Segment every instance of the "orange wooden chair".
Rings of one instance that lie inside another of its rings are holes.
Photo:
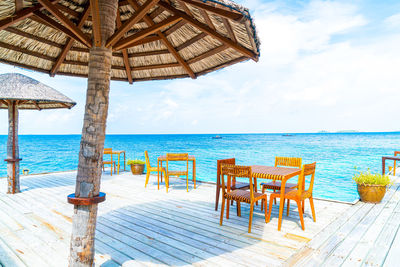
[[[292,167],[301,168],[302,164],[302,158],[288,157],[275,157],[275,167]],[[276,191],[281,189],[281,182],[279,181],[271,181],[273,182],[264,183],[260,183],[262,189],[262,193],[265,193],[265,190],[271,190],[275,193]],[[286,183],[285,186],[286,190],[287,189],[297,188],[297,184],[290,183]],[[261,210],[263,210],[263,205],[261,202]],[[276,199],[275,201],[274,199],[275,203],[276,205]]]
[[[235,165],[235,158],[229,158],[231,159],[227,159],[217,160],[217,174],[216,191],[216,195],[215,208],[216,212],[218,210],[219,198],[220,195],[222,182],[221,181],[221,164],[230,164]],[[234,176],[232,182],[231,186],[231,190],[240,189],[249,189],[250,187],[249,183],[236,182],[236,178]]]
[[[103,156],[106,155],[110,155],[110,160],[104,161],[104,158],[102,163],[103,167],[103,171],[105,170],[104,167],[104,165],[111,165],[111,175],[112,177],[113,169],[113,164],[114,166],[114,171],[116,174],[116,162],[114,161],[113,160],[112,148],[105,148],[104,147]]]
[[[225,205],[226,200],[226,218],[229,219],[229,211],[230,207],[229,202],[232,201],[236,201],[237,203],[238,216],[241,216],[240,203],[243,202],[250,204],[250,210],[248,232],[251,233],[251,228],[253,215],[254,205],[256,201],[260,200],[266,204],[267,198],[265,194],[258,193],[254,191],[252,173],[251,167],[245,166],[240,166],[228,164],[221,164],[221,171],[222,193],[222,202],[220,220],[220,225],[222,225]],[[231,190],[231,180],[236,177],[241,177],[249,179],[249,191],[247,190],[239,189]],[[266,217],[267,213],[265,210],[265,221],[268,222]],[[227,181],[225,185],[225,175],[227,177]]]
[[[166,160],[166,181],[168,180],[169,182],[169,176],[178,176],[176,177],[182,176],[186,176],[186,183],[187,193],[188,191],[188,179],[189,167],[188,160],[189,158],[188,153],[167,153]],[[170,170],[169,167],[169,161],[186,161],[186,170]]]
[[[161,183],[162,181],[162,174],[164,174],[166,180],[165,181],[167,194],[168,192],[169,185],[169,181],[167,178],[166,173],[166,169],[163,167],[151,167],[149,158],[148,154],[148,150],[143,153],[145,154],[146,170],[146,176],[145,187],[147,186],[151,172],[157,172],[158,175],[161,171]],[[158,190],[159,188],[159,180],[157,181],[158,185]]]
[[[304,230],[304,222],[303,218],[304,208],[304,200],[309,198],[313,219],[313,221],[316,222],[316,218],[312,194],[316,167],[316,162],[311,164],[307,164],[303,165],[302,171],[299,176],[297,189],[288,189],[287,193],[285,188],[284,199],[280,201],[288,200],[287,209],[287,217],[289,214],[290,200],[294,200],[297,203],[302,230]],[[271,214],[272,208],[272,200],[277,199],[275,198],[280,198],[280,193],[279,191],[275,193],[271,193],[270,197],[268,217],[267,220],[269,222]],[[305,177],[311,175],[310,183],[309,188],[305,191]],[[281,221],[279,221],[277,225],[281,225]]]

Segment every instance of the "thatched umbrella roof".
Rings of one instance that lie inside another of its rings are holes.
[[[48,109],[67,108],[71,108],[77,104],[74,101],[52,88],[38,81],[24,75],[15,73],[0,74],[0,109],[8,109],[8,105],[7,101],[19,100],[18,105],[18,109]]]
[[[108,43],[113,49],[113,54],[111,80],[136,81],[196,77],[241,61],[252,59],[257,61],[259,57],[259,43],[254,24],[247,9],[228,0],[120,0],[117,18],[117,31]],[[88,76],[89,49],[92,45],[90,37],[94,28],[93,36],[100,38],[97,28],[98,18],[91,16],[91,8],[88,0],[3,0],[0,4],[0,62],[48,73],[53,76],[57,74],[84,77]]]

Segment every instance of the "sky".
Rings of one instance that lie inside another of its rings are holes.
[[[107,134],[144,134],[229,133],[289,133],[348,130],[369,131],[400,131],[398,121],[400,93],[400,1],[357,0],[353,1],[274,1],[246,0],[238,2],[249,9],[255,21],[261,43],[261,54],[259,62],[247,61],[192,80],[186,79],[167,81],[139,82],[131,85],[123,82],[111,82],[110,102],[107,126]],[[0,73],[15,72],[25,74],[54,88],[76,101],[78,105],[70,110],[20,111],[19,134],[81,134],[87,83],[86,79],[57,76],[53,78],[48,75],[0,64]],[[7,134],[7,111],[0,111],[0,134]]]

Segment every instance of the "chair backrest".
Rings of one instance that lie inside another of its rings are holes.
[[[186,161],[186,169],[188,173],[188,157],[189,159],[188,153],[167,153],[166,160],[166,169],[168,173],[169,165],[169,161]]]
[[[145,157],[146,167],[148,170],[151,166],[150,165],[149,155],[148,157],[148,151],[146,151],[148,150],[144,151]]]
[[[112,148],[104,148],[103,154],[112,154]]]
[[[224,195],[227,191],[227,188],[231,186],[230,185],[232,178],[237,177],[245,178],[249,178],[250,192],[251,201],[252,200],[254,200],[254,195],[252,177],[252,170],[250,166],[242,166],[231,164],[222,163],[221,166],[221,176],[222,188]],[[225,183],[225,175],[227,178],[227,183]]]
[[[221,164],[230,164],[235,165],[235,158],[231,158],[227,159],[217,160],[217,184],[220,185],[221,185],[222,181],[221,183]]]
[[[290,157],[275,157],[275,167],[281,166],[290,167],[294,167],[301,168],[302,164],[302,158]]]
[[[104,148],[103,153],[103,155],[110,155],[111,159],[111,161],[113,161],[112,156],[112,148]]]
[[[303,165],[301,174],[299,175],[298,190],[300,196],[303,191],[304,186],[305,188],[305,179],[306,177],[311,175],[309,188],[306,190],[304,190],[312,194],[314,181],[316,166],[316,162],[309,164],[305,164]]]
[[[166,159],[172,161],[183,161],[188,160],[188,153],[167,153],[167,155]]]

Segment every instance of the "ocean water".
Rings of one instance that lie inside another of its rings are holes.
[[[197,164],[197,179],[204,181],[216,181],[216,160],[233,157],[237,158],[237,164],[246,165],[274,165],[274,156],[286,156],[303,157],[303,163],[317,162],[317,169],[314,188],[315,197],[347,201],[353,201],[358,198],[355,185],[351,179],[356,167],[360,170],[370,169],[374,172],[381,172],[381,157],[385,155],[393,155],[394,150],[399,150],[400,133],[363,133],[295,134],[291,136],[282,136],[282,134],[223,134],[221,139],[212,139],[212,135],[107,135],[105,147],[111,147],[116,150],[126,150],[128,159],[144,159],[144,150],[148,150],[152,166],[156,164],[157,156],[170,152],[186,152],[196,156]],[[72,170],[77,168],[80,139],[80,135],[22,135],[19,137],[21,164],[21,170],[27,168],[32,173]],[[1,135],[0,140],[0,158],[6,158],[6,148],[7,136]],[[0,170],[0,177],[6,176],[6,163],[2,163]]]

